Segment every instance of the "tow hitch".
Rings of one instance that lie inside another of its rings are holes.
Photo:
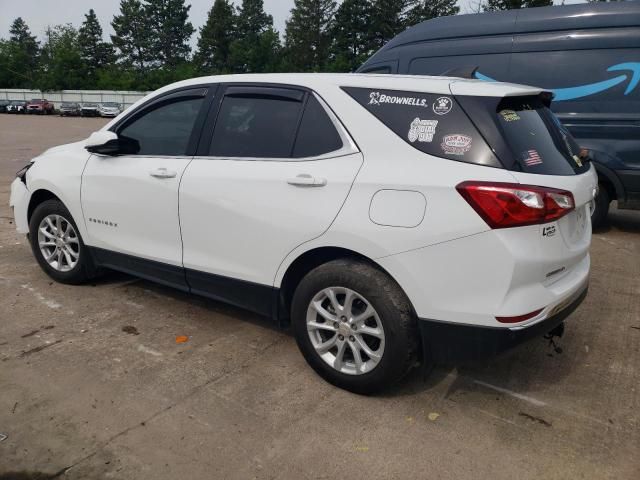
[[[565,330],[565,326],[564,322],[562,322],[544,336],[544,339],[549,340],[549,345],[553,347],[555,353],[562,353],[562,348],[555,342],[556,336],[559,340],[563,335]]]

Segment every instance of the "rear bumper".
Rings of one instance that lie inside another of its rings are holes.
[[[425,319],[419,319],[418,324],[422,342],[425,360],[441,363],[462,363],[474,360],[482,360],[503,353],[524,342],[533,338],[543,336],[557,327],[570,315],[574,312],[586,297],[588,290],[588,283],[569,298],[560,310],[541,321],[527,326],[503,327],[486,327],[436,321]]]

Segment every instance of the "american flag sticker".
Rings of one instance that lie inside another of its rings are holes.
[[[522,153],[522,159],[526,166],[532,166],[539,165],[543,163],[542,159],[536,150],[532,149]]]

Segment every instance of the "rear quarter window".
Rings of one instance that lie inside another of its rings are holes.
[[[494,167],[503,167],[469,118],[453,96],[418,92],[347,87],[343,87],[344,91],[375,117],[407,143],[423,153],[452,160]]]

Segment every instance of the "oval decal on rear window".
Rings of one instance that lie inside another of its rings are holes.
[[[441,147],[446,154],[453,155],[462,155],[471,149],[472,142],[472,138],[469,136],[461,134],[451,134],[443,137]]]

